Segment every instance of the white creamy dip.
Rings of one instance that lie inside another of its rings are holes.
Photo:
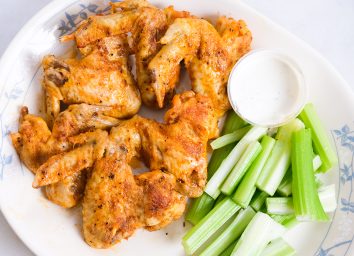
[[[234,110],[243,118],[250,123],[262,126],[273,127],[280,126],[296,116],[301,110],[306,101],[306,89],[302,73],[296,63],[287,56],[272,50],[260,50],[252,52],[241,59],[235,66],[230,75],[228,85],[228,93],[229,99]]]

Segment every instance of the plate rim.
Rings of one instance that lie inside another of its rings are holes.
[[[32,16],[16,34],[7,47],[0,59],[0,79],[6,82],[12,68],[21,52],[16,49],[23,49],[23,47],[30,37],[32,32],[41,24],[43,20],[47,20],[57,14],[64,9],[81,0],[54,0],[42,8]],[[344,89],[348,95],[348,98],[352,98],[354,101],[354,91],[343,77],[341,73],[320,53],[310,45],[303,40],[287,30],[283,27],[242,1],[233,2],[235,0],[221,0],[232,5],[240,5],[250,13],[268,24],[272,27],[284,34],[300,45],[309,52],[326,66],[340,82],[340,85],[335,85],[339,88]],[[22,236],[21,231],[13,222],[13,218],[3,210],[2,202],[0,199],[0,209],[5,219],[17,236],[31,252],[37,255],[39,252],[36,247],[32,245],[31,241]],[[1,99],[5,90],[5,83],[0,85],[0,97]]]

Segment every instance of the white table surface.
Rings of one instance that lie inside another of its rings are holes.
[[[285,28],[305,41],[327,58],[337,69],[343,76],[354,90],[354,1],[350,0],[299,0],[295,1],[273,0],[243,0],[247,3]],[[40,9],[47,4],[50,0],[13,0],[9,1],[1,1],[0,16],[0,55],[2,55],[8,45],[19,29]],[[21,241],[12,230],[0,212],[0,255],[28,256],[33,254]]]

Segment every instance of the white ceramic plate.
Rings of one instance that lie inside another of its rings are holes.
[[[33,176],[20,162],[9,140],[8,132],[17,130],[19,109],[23,104],[29,106],[31,112],[37,113],[42,101],[40,83],[41,75],[40,62],[43,54],[54,53],[58,55],[69,54],[72,48],[70,44],[61,45],[58,41],[58,36],[72,31],[78,22],[87,16],[104,10],[108,2],[104,0],[55,0],[36,15],[21,31],[13,41],[1,60],[0,67],[0,127],[2,136],[0,136],[0,201],[1,209],[12,227],[23,241],[38,255],[184,255],[180,240],[188,227],[183,227],[183,220],[177,221],[164,230],[153,232],[139,230],[134,236],[111,249],[103,250],[95,250],[86,245],[80,232],[80,209],[65,210],[47,201],[40,190],[34,190],[31,186]],[[203,17],[214,18],[221,14],[228,15],[246,20],[254,36],[253,49],[265,48],[282,50],[293,57],[302,67],[309,89],[310,99],[315,105],[331,135],[339,156],[339,167],[324,176],[325,183],[335,183],[338,190],[338,207],[331,223],[321,224],[307,223],[299,225],[287,234],[286,238],[298,251],[300,255],[353,255],[354,251],[350,249],[354,233],[354,199],[352,194],[354,178],[354,96],[350,89],[331,65],[304,43],[253,10],[238,1],[230,0],[171,0],[167,1],[157,0],[152,2],[161,7],[172,4],[178,9],[185,9]]]

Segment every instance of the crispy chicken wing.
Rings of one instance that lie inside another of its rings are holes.
[[[72,149],[76,146],[86,143],[97,137],[97,132],[91,132],[79,134],[81,132],[97,127],[103,129],[117,124],[118,120],[113,118],[107,117],[99,113],[95,107],[84,104],[79,105],[72,105],[65,111],[60,113],[54,124],[53,130],[51,133],[46,123],[41,117],[29,114],[26,106],[21,109],[19,132],[10,134],[14,146],[19,156],[25,165],[35,174],[39,167],[47,161],[50,157]],[[75,206],[83,195],[83,189],[86,182],[85,171],[67,177],[56,183],[52,183],[44,189],[48,198],[55,203],[67,208]]]
[[[19,129],[17,133],[12,133],[11,136],[12,142],[20,158],[29,170],[30,169],[34,174],[40,165],[47,161],[49,157],[60,152],[66,151],[69,147],[68,143],[65,141],[59,141],[53,138],[52,134],[48,127],[46,123],[42,118],[28,113],[28,108],[22,106],[20,116],[20,122]]]
[[[118,242],[131,236],[135,230],[143,226],[143,207],[141,199],[142,195],[142,188],[137,185],[128,162],[124,158],[116,152],[111,153],[96,162],[92,175],[86,186],[85,195],[83,202],[83,230],[85,241],[91,246],[97,248],[106,248],[110,247]]]
[[[43,60],[44,75],[43,84],[46,94],[46,102],[49,124],[52,124],[60,111],[60,101],[69,104],[85,103],[100,106],[104,115],[119,118],[124,118],[134,115],[139,109],[141,104],[139,92],[135,85],[128,61],[129,54],[125,37],[114,36],[101,39],[100,38],[91,53],[81,59],[74,59],[60,60],[53,56],[46,56]]]
[[[150,71],[153,75],[153,81],[152,86],[155,92],[159,106],[161,108],[164,104],[164,98],[167,91],[171,91],[175,85],[170,83],[170,75],[174,73],[174,70],[179,68],[181,61],[184,60],[186,66],[192,82],[192,89],[196,92],[208,96],[213,100],[216,113],[218,117],[222,116],[230,107],[227,97],[226,88],[226,83],[232,67],[238,59],[240,57],[250,49],[251,34],[243,21],[236,21],[230,18],[221,17],[218,21],[217,27],[219,32],[206,20],[195,18],[177,18],[168,29],[160,41],[164,45],[160,51],[152,60],[149,64]]]
[[[86,182],[86,178],[88,170],[83,170],[65,178],[57,183],[51,184],[45,187],[45,192],[48,199],[53,202],[65,208],[70,208],[75,206],[81,199],[84,193]]]
[[[174,176],[159,170],[149,171],[135,177],[137,182],[143,189],[143,196],[144,223],[145,229],[152,231],[161,229],[175,220],[180,218],[184,212],[186,205],[187,197],[179,193],[175,190],[176,184],[176,180]]]

